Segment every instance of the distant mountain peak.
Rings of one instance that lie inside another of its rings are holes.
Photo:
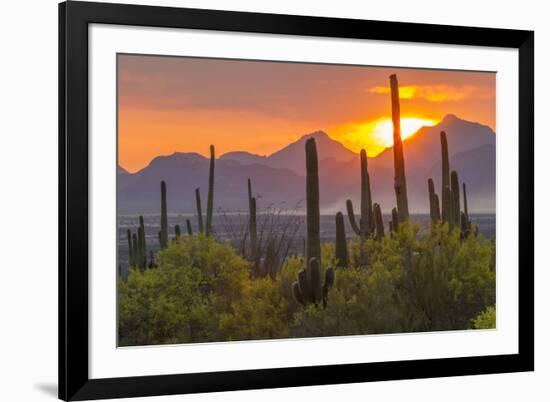
[[[304,135],[299,139],[302,140],[306,140],[310,138],[321,139],[330,139],[330,138],[326,132],[321,130],[318,130]]]
[[[443,123],[447,123],[459,121],[465,121],[457,116],[454,114],[450,113],[445,115],[439,124]]]

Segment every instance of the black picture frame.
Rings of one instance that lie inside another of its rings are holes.
[[[481,374],[530,371],[534,369],[534,32],[528,31],[329,18],[130,5],[70,1],[59,5],[59,398],[65,400],[82,400],[283,387]],[[303,367],[97,379],[89,379],[88,317],[88,26],[92,23],[294,35],[513,48],[519,52],[519,186],[519,259],[518,263],[519,287],[519,342],[517,354]]]

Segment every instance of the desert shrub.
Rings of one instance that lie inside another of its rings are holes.
[[[473,328],[478,329],[492,329],[496,328],[496,310],[494,306],[489,306],[475,318],[472,321]]]
[[[217,243],[209,237],[201,236],[185,237],[173,242],[157,256],[158,268],[141,271],[135,269],[131,270],[127,280],[119,283],[119,344],[124,345],[132,345],[201,342],[224,339],[219,323],[221,314],[232,314],[233,303],[240,300],[246,292],[248,277],[248,263],[236,255],[229,245]]]
[[[434,225],[420,237],[418,225],[402,224],[398,232],[379,240],[353,241],[349,243],[351,262],[349,268],[337,268],[334,285],[329,292],[327,306],[301,305],[293,298],[291,286],[305,265],[304,257],[288,257],[275,277],[260,278],[256,275],[252,263],[239,256],[231,245],[202,235],[181,237],[156,255],[157,269],[131,270],[127,279],[119,282],[119,345],[136,345],[325,336],[411,332],[494,327],[494,310],[495,300],[495,242],[473,234],[462,240],[457,229],[449,231],[448,225]],[[334,244],[323,244],[322,249],[322,270],[334,266]],[[366,259],[360,260],[361,246]]]
[[[243,297],[232,303],[232,308],[230,312],[222,313],[220,317],[220,330],[225,341],[236,340],[269,339],[282,338],[288,337],[287,310],[286,312],[287,303],[281,292],[278,284],[270,279],[266,278],[261,278],[248,281],[243,293]]]
[[[404,224],[392,238],[388,236],[380,241],[369,239],[362,244],[353,241],[350,247],[354,267],[337,270],[335,285],[329,293],[328,306],[324,309],[308,306],[296,313],[290,330],[291,336],[320,336],[464,329],[470,327],[470,319],[487,306],[495,303],[494,243],[482,238],[471,236],[461,241],[459,230],[449,230],[447,225],[435,225],[423,239],[418,239],[419,226]],[[368,266],[359,266],[360,247],[365,249],[368,260]]]

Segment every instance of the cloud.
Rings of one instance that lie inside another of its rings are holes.
[[[410,85],[408,86],[400,86],[399,91],[400,99],[423,99],[432,102],[455,102],[473,98],[483,99],[487,99],[493,96],[493,92],[484,87],[468,86],[434,85]],[[390,93],[390,88],[383,86],[377,86],[369,89],[369,93],[382,94],[386,94]]]

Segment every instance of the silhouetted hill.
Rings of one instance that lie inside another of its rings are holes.
[[[232,160],[244,164],[261,164],[275,168],[283,168],[290,169],[301,175],[305,174],[305,159],[304,152],[305,142],[310,138],[315,138],[318,154],[319,162],[327,158],[331,158],[337,161],[342,161],[347,162],[355,158],[357,154],[343,146],[340,142],[332,139],[323,131],[318,131],[305,135],[296,141],[279,150],[268,156],[262,156],[240,151],[227,153],[220,157],[221,160]]]
[[[316,139],[319,158],[320,200],[323,214],[345,210],[345,200],[350,198],[359,206],[360,179],[359,156],[331,138],[324,132],[319,131],[305,136],[269,156],[261,156],[243,152],[231,152],[221,156],[216,162],[215,189],[215,210],[220,211],[247,211],[246,182],[251,178],[260,211],[273,204],[293,209],[299,203],[303,208],[305,195],[305,141],[312,136]],[[424,127],[404,142],[405,161],[410,211],[415,212],[428,212],[427,178],[433,177],[436,187],[436,192],[440,195],[440,171],[441,161],[439,132],[443,130],[447,132],[451,166],[451,170],[457,170],[460,182],[466,182],[469,199],[469,207],[472,212],[493,212],[495,208],[495,181],[496,177],[495,136],[489,127],[463,120],[453,115],[447,115],[440,123],[432,127]],[[194,189],[200,187],[204,205],[206,198],[209,160],[197,153],[175,153],[168,156],[157,157],[146,167],[134,174],[119,170],[118,181],[120,213],[157,213],[160,209],[160,181],[165,180],[168,187],[169,212],[195,212]],[[393,150],[389,148],[378,156],[368,159],[373,201],[380,203],[384,212],[388,212],[396,205],[393,184]]]

